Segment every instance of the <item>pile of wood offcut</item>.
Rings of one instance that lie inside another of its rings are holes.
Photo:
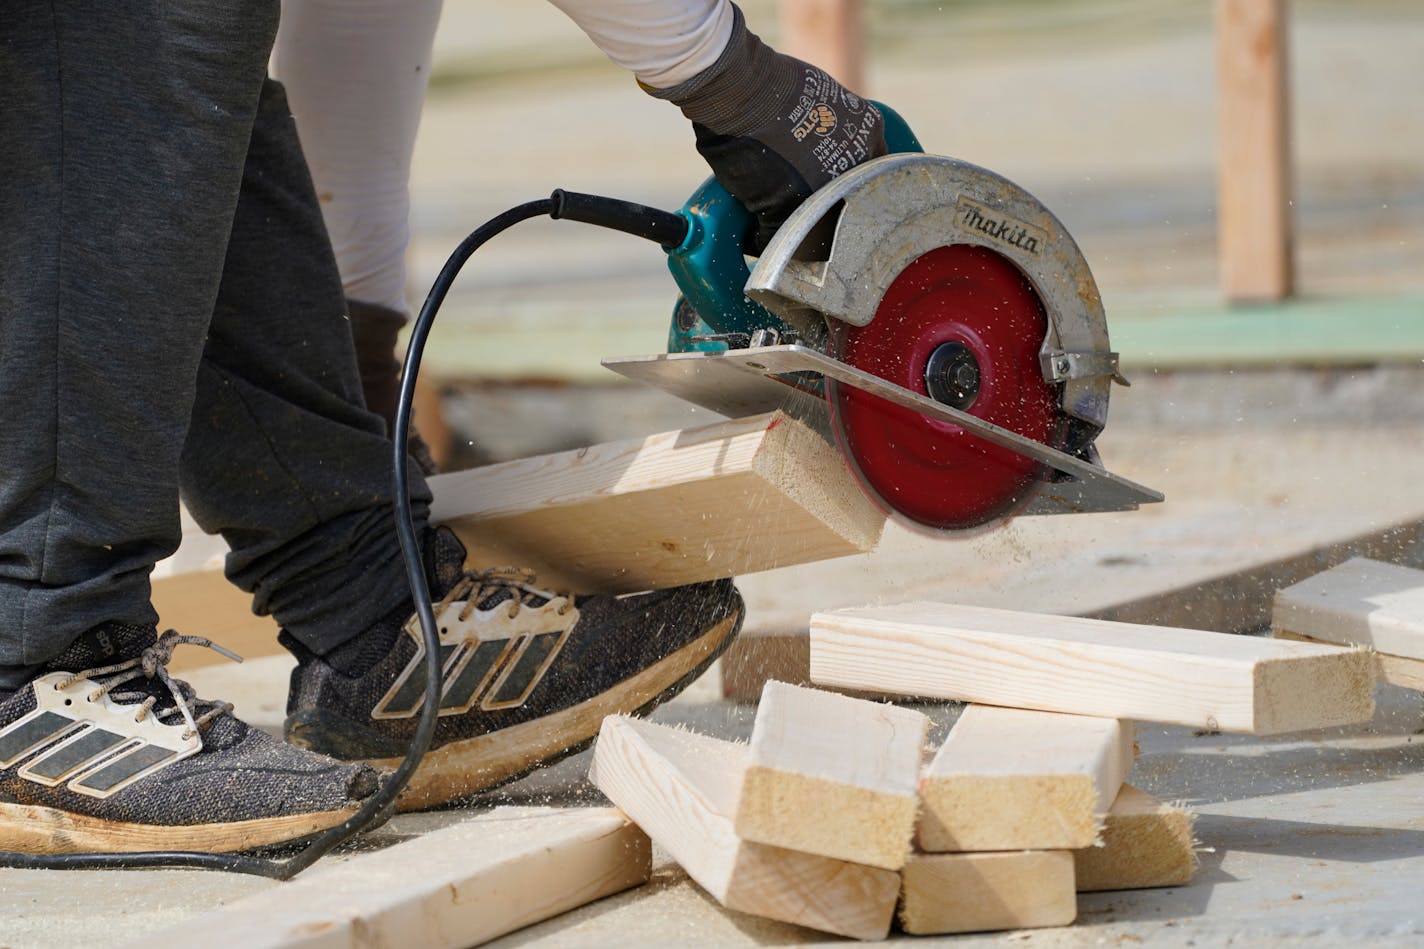
[[[770,681],[765,688],[749,746],[625,717],[606,718],[596,746],[590,778],[606,795],[719,902],[731,909],[863,939],[885,939],[893,923],[911,934],[950,933],[1067,925],[1076,918],[1076,892],[1187,884],[1195,866],[1190,814],[1126,784],[1134,755],[1134,719],[1264,735],[1370,720],[1374,671],[1368,653],[1307,643],[938,604],[908,604],[816,614],[811,621],[811,677],[829,688],[969,702],[941,747],[926,762],[927,717],[912,708]]]

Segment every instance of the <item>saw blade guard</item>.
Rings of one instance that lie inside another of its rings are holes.
[[[893,155],[868,163],[833,181],[797,212],[768,247],[748,280],[747,294],[816,340],[837,360],[1058,450],[1087,453],[1105,423],[1109,388],[1116,373],[1116,356],[1110,353],[1100,296],[1081,252],[1058,220],[1039,201],[1005,178],[966,162],[926,155]],[[1033,459],[834,379],[825,387],[835,433],[848,462],[872,500],[910,527],[938,532],[978,530],[1023,510],[1052,473]],[[825,261],[799,261],[793,252],[826,215],[838,215],[834,243]]]
[[[926,154],[895,154],[876,159],[841,175],[810,198],[779,231],[751,271],[746,287],[748,296],[813,338],[822,324],[870,325],[893,282],[910,264],[934,250],[953,245],[979,246],[994,252],[1021,272],[1041,303],[1048,322],[1038,355],[1044,379],[1060,387],[1058,410],[1074,422],[1073,450],[1089,445],[1106,421],[1110,385],[1117,374],[1100,295],[1082,251],[1058,219],[1037,199],[1007,178],[968,162]],[[825,261],[797,261],[795,251],[822,218],[839,214],[832,250]]]

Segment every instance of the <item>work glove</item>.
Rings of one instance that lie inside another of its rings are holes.
[[[719,182],[755,216],[758,225],[746,250],[758,254],[785,220],[813,192],[847,169],[886,153],[883,119],[873,105],[846,89],[819,68],[771,49],[747,29],[740,9],[735,9],[733,30],[728,45],[715,63],[685,82],[666,89],[646,89],[651,95],[674,102],[693,123],[697,146]]]

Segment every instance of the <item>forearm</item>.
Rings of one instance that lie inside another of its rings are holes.
[[[576,23],[613,62],[633,73],[640,82],[654,88],[667,88],[686,81],[712,65],[727,46],[733,28],[733,6],[730,0],[549,0]]]

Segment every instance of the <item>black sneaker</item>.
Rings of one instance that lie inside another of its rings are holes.
[[[572,596],[539,589],[529,575],[512,571],[463,572],[465,549],[445,528],[431,532],[428,568],[442,640],[442,710],[431,748],[397,805],[403,810],[431,807],[495,787],[588,746],[606,714],[641,714],[677,694],[706,670],[739,631],[745,609],[730,579],[628,596]],[[295,744],[338,758],[394,767],[410,746],[425,691],[419,623],[406,606],[325,659],[311,654],[284,631],[281,640],[300,660],[292,678],[285,735]]]
[[[188,685],[169,677],[164,666],[178,643],[207,641],[169,631],[156,638],[154,628],[108,624],[89,631],[24,687],[0,701],[0,850],[36,854],[178,850],[209,852],[240,851],[303,839],[347,819],[378,787],[378,775],[370,768],[341,763],[298,749],[250,727],[231,714],[231,705],[198,699]]]

